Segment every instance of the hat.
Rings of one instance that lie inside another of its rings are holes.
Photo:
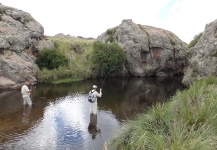
[[[96,89],[98,87],[95,85],[93,85],[93,88]]]

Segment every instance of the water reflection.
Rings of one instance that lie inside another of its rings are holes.
[[[104,142],[112,137],[120,127],[122,119],[130,118],[136,113],[142,111],[156,102],[165,102],[168,98],[174,94],[177,89],[182,89],[181,79],[175,78],[171,78],[163,80],[154,78],[137,78],[127,79],[107,79],[103,87],[103,97],[98,100],[98,111],[97,115],[90,114],[90,104],[87,100],[87,94],[92,86],[93,84],[100,85],[102,80],[95,80],[55,86],[51,85],[43,85],[34,87],[32,94],[33,103],[32,107],[23,107],[22,98],[20,94],[20,90],[0,93],[0,148],[5,149],[41,149],[45,150],[50,149],[71,149],[75,150],[98,149],[103,149]]]
[[[97,128],[97,114],[91,113],[90,116],[90,122],[88,128],[89,133],[92,135],[92,136],[93,141],[96,137],[96,135],[101,133],[101,130]]]
[[[24,105],[23,108],[24,106],[23,111],[22,123],[25,124],[29,123],[29,120],[30,112],[32,108],[32,106],[30,105]]]

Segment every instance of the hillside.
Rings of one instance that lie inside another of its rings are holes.
[[[38,82],[53,82],[51,83],[68,82],[82,80],[88,78],[90,78],[93,73],[92,73],[91,69],[92,65],[90,59],[92,52],[92,45],[95,40],[93,39],[87,39],[79,37],[66,36],[62,34],[59,34],[55,36],[49,36],[48,39],[52,41],[54,44],[54,49],[60,52],[67,57],[70,61],[68,66],[64,66],[57,69],[51,70],[44,69],[42,70],[38,70],[37,73],[37,78]]]

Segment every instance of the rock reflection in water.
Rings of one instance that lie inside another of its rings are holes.
[[[24,124],[28,124],[30,120],[29,119],[30,114],[32,107],[33,106],[26,105],[22,107],[25,107],[23,108],[23,112],[22,123]]]
[[[111,80],[110,82],[106,82],[103,92],[103,103],[99,103],[99,107],[100,107],[106,110],[111,110],[120,121],[123,119],[134,117],[136,113],[142,112],[149,107],[156,103],[162,103],[167,101],[170,97],[174,95],[177,90],[181,90],[185,88],[184,87],[181,83],[182,77],[164,78],[153,78],[149,77],[147,78],[134,78],[122,80]]]

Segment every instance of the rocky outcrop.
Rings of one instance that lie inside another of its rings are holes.
[[[95,40],[95,38],[89,37],[76,36],[78,37],[74,36],[72,36],[69,34],[66,35],[62,33],[58,33],[60,34],[56,34],[55,37],[62,38],[68,38],[81,39],[91,40]]]
[[[98,37],[97,39],[105,43],[114,42],[118,43],[121,47],[125,50],[127,59],[126,68],[131,75],[136,76],[165,76],[178,74],[182,74],[184,70],[184,66],[186,61],[187,48],[187,44],[181,41],[176,35],[169,31],[154,27],[136,24],[131,21],[133,20],[123,20],[119,26],[109,29]]]
[[[60,34],[56,34],[55,37],[64,38],[77,38],[74,36],[72,36],[69,34],[66,35],[62,33],[58,33]]]
[[[32,83],[36,82],[36,69],[38,68],[35,62],[36,54],[41,50],[45,48],[51,48],[55,45],[51,41],[47,40],[44,34],[44,30],[40,23],[39,23],[28,13],[18,9],[2,5],[0,5],[0,89],[17,88],[21,85],[24,80],[28,80]]]
[[[205,30],[200,37],[194,47],[190,48],[188,54],[188,65],[186,69],[184,77],[182,82],[187,86],[191,84],[195,81],[203,78],[209,76],[217,76],[217,20],[214,21],[206,25]]]

